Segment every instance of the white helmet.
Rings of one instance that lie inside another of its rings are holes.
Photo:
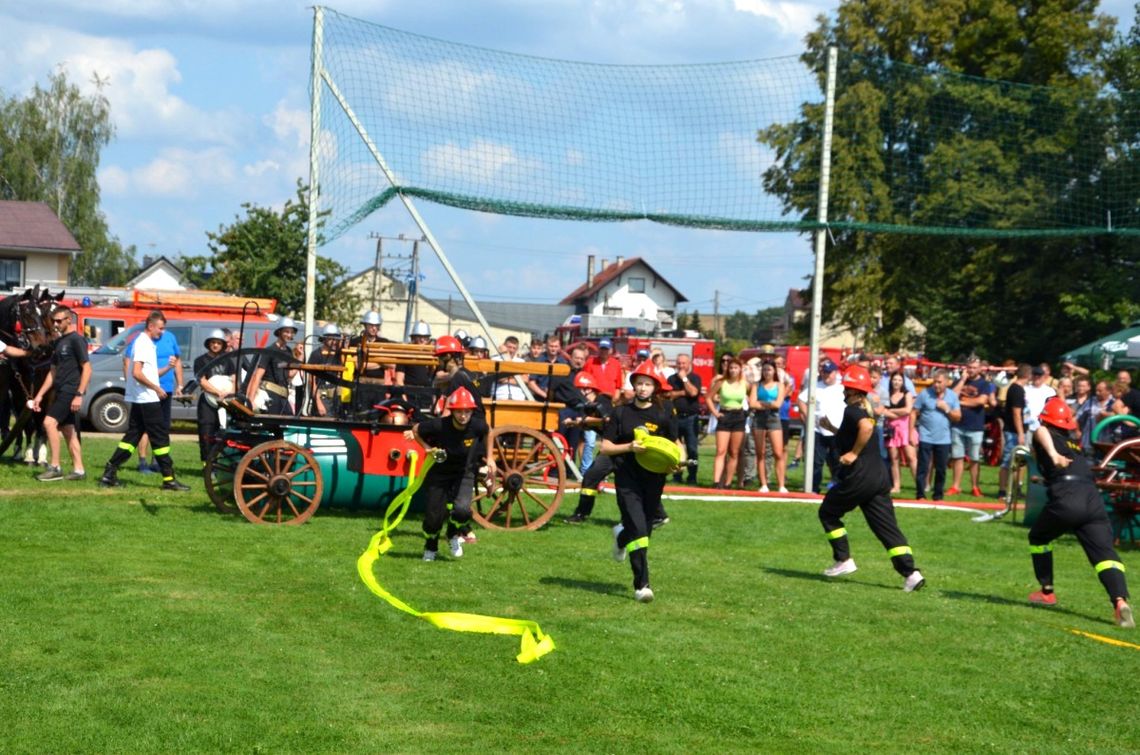
[[[410,331],[410,336],[423,336],[430,337],[431,333],[429,325],[425,321],[420,320],[413,325]]]
[[[225,346],[227,339],[225,333],[221,328],[215,328],[210,330],[204,340],[204,344],[208,349],[208,345],[211,340],[216,340],[221,342]]]
[[[486,340],[481,336],[477,336],[470,340],[469,349],[488,350],[488,346]]]
[[[466,347],[469,342],[471,337],[469,335],[464,329],[459,329],[455,331],[454,336],[458,341]]]
[[[285,316],[280,319],[277,327],[274,331],[274,336],[279,335],[282,330],[291,329],[296,332],[298,329],[296,322],[292,318]]]
[[[334,323],[328,323],[324,328],[322,332],[322,337],[339,336],[342,334],[338,326]]]
[[[360,322],[364,325],[382,325],[382,319],[379,313],[375,311],[367,311],[362,317]]]

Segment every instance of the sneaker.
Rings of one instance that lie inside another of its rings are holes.
[[[468,544],[475,543],[478,539],[474,532],[466,532],[459,535],[461,542]]]
[[[950,488],[945,491],[945,495],[961,495],[961,489],[955,486]]]
[[[463,554],[462,538],[457,535],[449,538],[448,543],[450,553],[453,558],[461,558]]]
[[[787,487],[785,486],[780,486],[779,490],[777,491],[780,493],[788,493],[789,491]]]
[[[770,491],[769,487],[766,485],[762,485],[758,490],[758,492],[763,493],[769,493]]]
[[[637,602],[644,603],[648,603],[652,602],[654,598],[654,594],[650,586],[648,586],[634,590],[634,597]]]
[[[86,471],[72,471],[65,479],[69,481],[82,481],[87,479]]]
[[[799,467],[801,461],[794,459],[788,464],[788,468],[793,469]]]
[[[823,572],[824,575],[830,577],[836,577],[854,573],[858,569],[853,559],[849,558],[843,561],[837,561],[830,567],[826,568]]]
[[[613,527],[613,539],[614,537],[612,553],[613,559],[618,562],[624,561],[626,556],[626,551],[624,547],[619,544],[619,537],[623,530],[623,525],[619,523]]]
[[[568,524],[579,524],[585,522],[587,518],[587,516],[579,513],[575,513],[570,516],[565,518],[564,522]]]
[[[971,492],[972,496],[977,497],[983,497],[983,494],[979,487],[974,487]]]
[[[1043,591],[1036,591],[1028,596],[1029,603],[1040,605],[1051,606],[1056,605],[1057,601],[1055,593],[1046,593]]]
[[[153,470],[151,465],[148,463],[140,461],[138,465],[137,470],[140,474],[152,474],[156,470]]]
[[[914,592],[922,589],[925,585],[925,580],[922,574],[917,570],[916,570],[906,577],[903,588],[905,592]]]
[[[1006,491],[1004,490],[999,490],[998,493],[998,498],[1002,500],[1006,499]]]
[[[164,481],[161,487],[162,490],[170,491],[185,492],[190,490],[191,488],[175,479]]]
[[[422,560],[426,562],[432,562],[436,560],[437,552],[435,551],[425,550],[423,553]]]
[[[59,466],[52,466],[48,465],[45,472],[37,476],[36,479],[42,482],[63,480],[64,476]]]
[[[651,530],[655,530],[662,526],[666,525],[670,522],[670,518],[666,515],[665,517],[653,519],[651,525]]]
[[[1132,610],[1129,604],[1122,598],[1118,598],[1115,605],[1114,617],[1117,625],[1123,628],[1135,628],[1135,623]]]

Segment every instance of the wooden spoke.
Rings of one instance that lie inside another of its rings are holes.
[[[494,490],[476,497],[478,505],[473,507],[473,516],[482,526],[497,529],[537,529],[547,522],[556,512],[565,490],[566,472],[561,452],[547,435],[527,427],[515,425],[492,428],[487,444],[489,457],[496,469]],[[482,510],[489,500],[489,510]],[[533,491],[543,491],[541,497]]]
[[[272,440],[259,445],[243,457],[233,476],[242,481],[236,486],[234,495],[238,509],[250,522],[296,525],[307,521],[317,509],[323,492],[323,482],[319,467],[308,450],[283,440]],[[305,488],[309,496],[299,493],[301,487]],[[254,510],[255,505],[261,507],[259,512]]]

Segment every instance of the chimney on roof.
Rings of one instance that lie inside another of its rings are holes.
[[[587,288],[593,285],[595,270],[595,255],[588,255],[587,260],[587,273],[586,284]]]
[[[617,256],[615,261],[615,265],[619,265],[619,266],[623,263],[624,259],[625,258],[621,256]]]
[[[604,272],[608,266],[608,262],[606,258],[601,258],[599,271]]]

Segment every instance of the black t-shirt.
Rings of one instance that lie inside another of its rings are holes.
[[[193,366],[193,371],[196,379],[207,379],[220,375],[232,377],[234,372],[234,361],[232,357],[228,358],[224,352],[217,355],[207,352],[196,357]]]
[[[633,403],[620,405],[615,408],[603,432],[603,437],[613,443],[620,444],[628,443],[634,439],[634,430],[639,427],[643,427],[652,435],[663,437],[674,441],[679,437],[675,410],[671,401],[664,401],[660,406],[652,402],[648,407],[640,408]],[[632,454],[619,454],[612,457],[616,471],[620,471],[650,474],[637,463]]]
[[[442,390],[442,394],[445,398],[461,387],[466,387],[473,397],[476,405],[474,416],[481,418],[485,416],[485,412],[482,400],[482,389],[478,381],[464,368],[459,368],[451,377],[449,381]]]
[[[1131,388],[1117,399],[1123,402],[1128,408],[1128,414],[1138,417],[1140,417],[1140,391],[1135,388]]]
[[[289,349],[280,347],[272,343],[266,350],[272,353],[262,355],[258,366],[266,369],[262,380],[273,383],[282,387],[289,388],[291,383],[288,373],[288,366],[293,360],[293,355]]]
[[[379,337],[371,341],[366,341],[363,336],[355,336],[349,342],[349,347],[358,352],[363,351],[361,358],[363,362],[369,362],[367,344],[394,343],[390,338]],[[378,366],[367,367],[360,373],[362,377],[366,377],[376,379],[383,379],[386,368],[383,364]]]
[[[1017,383],[1013,383],[1008,386],[1005,402],[1002,411],[1002,415],[1004,426],[1004,430],[1008,432],[1016,432],[1017,428],[1013,418],[1012,409],[1017,408],[1021,409],[1022,420],[1024,429],[1026,400],[1024,387]]]
[[[78,393],[81,376],[82,365],[89,361],[86,339],[76,331],[63,336],[56,342],[52,355],[51,362],[55,371],[53,383],[59,393],[73,395]]]
[[[843,479],[856,479],[877,484],[888,485],[889,480],[873,433],[853,463],[841,467],[840,473]],[[867,419],[874,423],[875,419],[873,415],[867,412],[864,406],[857,404],[848,404],[845,408],[842,422],[835,437],[839,455],[843,455],[853,450],[859,433],[859,426],[862,420]]]
[[[1069,466],[1064,468],[1058,468],[1038,441],[1035,432],[1033,439],[1033,446],[1039,469],[1047,485],[1058,482],[1061,476],[1077,477],[1081,480],[1092,483],[1094,478],[1087,459],[1081,452],[1079,443],[1071,439],[1068,433],[1047,425],[1043,425],[1050,433],[1054,448],[1059,455],[1069,458],[1071,462]]]
[[[987,408],[981,405],[977,406],[967,406],[963,404],[960,408],[961,412],[961,418],[958,424],[960,430],[968,432],[984,431],[985,425]],[[973,380],[966,380],[958,392],[959,398],[972,398],[991,394],[994,390],[993,385],[984,378],[980,377]]]
[[[403,383],[406,386],[423,387],[430,387],[434,378],[435,372],[435,367],[424,365],[401,365],[397,367],[397,372],[401,372],[404,376]]]
[[[702,385],[700,376],[691,372],[688,377],[689,381],[697,390],[697,394],[691,397],[686,394],[676,397],[673,401],[678,417],[688,417],[699,413],[699,407],[702,400],[700,392]],[[683,391],[685,386],[678,373],[675,373],[668,378],[668,382],[672,390]]]
[[[548,396],[549,401],[562,403],[571,409],[580,410],[586,402],[580,390],[574,387],[573,382],[575,377],[581,370],[572,368],[569,375],[563,376],[554,376],[550,378]]]
[[[464,428],[456,428],[451,416],[434,418],[421,422],[417,427],[417,432],[427,445],[433,448],[441,448],[447,452],[447,460],[434,464],[431,474],[447,477],[460,477],[468,469],[477,469],[483,462],[488,426],[479,415],[473,414],[471,419]]]

